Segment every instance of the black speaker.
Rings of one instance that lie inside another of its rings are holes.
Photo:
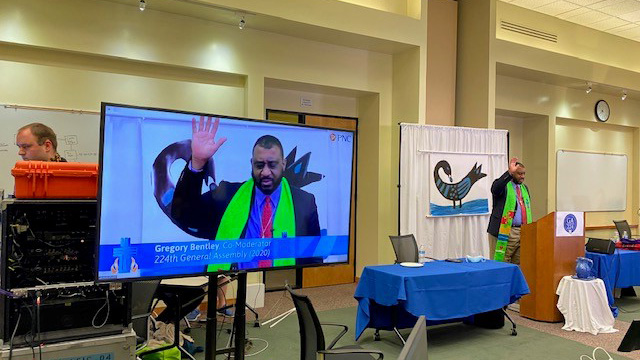
[[[612,241],[607,239],[589,238],[586,246],[586,250],[590,252],[600,253],[607,254],[613,254],[615,251],[615,243]]]
[[[630,326],[621,343],[618,349],[619,352],[630,352],[635,350],[640,349],[640,320],[634,320]]]

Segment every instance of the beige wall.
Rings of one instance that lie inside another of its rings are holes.
[[[333,1],[321,0],[274,0],[270,1],[258,0],[242,0],[242,9],[248,12],[273,17],[277,22],[290,21],[300,24],[306,24],[318,28],[305,27],[300,29],[308,33],[300,36],[314,37],[320,33],[319,28],[338,30],[330,32],[335,36],[349,37],[350,34],[361,34],[377,39],[382,39],[412,45],[424,45],[426,33],[421,30],[426,21],[427,0],[407,0],[407,14],[397,14],[392,12],[382,11],[372,7],[364,7],[351,2],[363,3],[365,1],[372,3],[376,0]],[[203,3],[234,9],[238,8],[239,4],[238,0],[199,0]],[[392,0],[378,3],[398,3],[397,0]]]
[[[548,147],[549,117],[532,114],[498,111],[495,122],[496,129],[505,129],[509,131],[509,158],[516,157],[526,166],[525,182],[529,189],[531,196],[532,218],[535,221],[548,213]]]
[[[495,36],[495,0],[459,0],[458,5],[458,35],[455,116],[455,126],[490,128],[495,128],[495,67],[494,54],[492,49]]]
[[[547,116],[536,116],[534,115],[525,117],[523,124],[523,135],[522,139],[523,155],[523,162],[526,167],[526,183],[531,192],[532,219],[535,221],[550,212],[549,208],[548,199],[549,187],[555,185],[548,182],[549,164],[548,160],[550,156],[549,151],[549,132],[551,127]]]
[[[392,13],[411,16],[419,19],[421,5],[419,0],[339,0],[345,2],[354,4]]]
[[[523,128],[522,140],[518,140],[519,120],[507,119],[495,122],[505,128],[517,130],[512,133],[512,144],[522,143],[523,158],[527,165],[527,184],[545,185],[536,194],[546,189],[546,207],[542,204],[534,205],[534,209],[541,207],[546,208],[546,212],[555,211],[556,197],[556,170],[555,159],[557,150],[563,149],[581,151],[627,154],[629,163],[627,183],[627,209],[623,212],[600,212],[586,213],[586,226],[605,226],[612,225],[612,219],[625,219],[634,224],[638,223],[638,184],[640,180],[637,163],[638,155],[638,128],[640,124],[640,102],[628,99],[624,102],[615,96],[593,92],[587,95],[584,91],[503,76],[498,76],[496,103],[498,108],[511,113],[519,112],[536,120],[522,120],[524,124],[538,124],[540,128]],[[603,124],[594,120],[594,104],[599,99],[604,99],[608,101],[612,109],[610,120]],[[545,178],[531,178],[541,171],[546,171]],[[531,164],[536,164],[537,169],[532,171]]]
[[[522,143],[523,139],[523,127],[524,117],[512,115],[496,115],[495,126],[496,129],[503,129],[509,131],[509,153],[508,155],[509,159],[515,157],[522,159],[523,163],[527,161],[523,158],[523,147]]]
[[[386,187],[382,184],[389,181],[377,172],[384,170],[377,165],[382,161],[380,153],[388,148],[381,149],[376,140],[381,138],[385,132],[379,124],[379,115],[376,111],[380,100],[378,95],[371,95],[361,99],[358,104],[358,112],[360,116],[378,120],[378,121],[359,122],[359,132],[357,148],[358,152],[357,163],[358,168],[357,181],[356,228],[357,235],[356,252],[356,257],[363,260],[360,262],[356,261],[356,271],[357,277],[362,272],[362,268],[368,264],[383,263],[381,258],[385,252],[379,248],[387,249],[384,242],[379,239],[384,237],[390,232],[394,225],[389,223],[389,219],[380,213],[389,203],[384,201],[384,191],[378,191]],[[376,174],[371,177],[363,174]],[[389,190],[385,193],[388,197]]]
[[[457,2],[452,0],[433,0],[428,3],[427,42],[431,50],[427,52],[426,105],[426,123],[434,125],[455,126],[455,105],[456,71],[457,31],[457,23],[458,9]]]
[[[109,73],[5,61],[0,61],[0,103],[51,107],[67,109],[99,111],[101,101],[135,105],[215,113],[234,116],[245,116],[245,89],[241,87],[194,83],[186,81],[167,80],[140,76]]]
[[[320,114],[350,117],[357,117],[357,98],[354,96],[344,96],[330,95],[314,92],[303,91],[284,89],[279,88],[265,87],[265,99],[264,101],[265,109],[289,111],[303,113]],[[311,100],[311,106],[302,105],[301,99]]]

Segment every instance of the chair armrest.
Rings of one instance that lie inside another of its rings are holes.
[[[342,327],[343,329],[331,342],[327,347],[327,349],[332,349],[340,338],[342,338],[348,331],[348,326],[342,324],[332,323],[322,323],[319,325],[324,326],[333,326]]]
[[[329,350],[321,350],[317,352],[318,356],[318,360],[324,359],[325,354],[329,355],[346,354],[370,354],[374,356],[378,355],[377,360],[383,360],[384,356],[382,352],[378,350],[358,349],[331,349]]]

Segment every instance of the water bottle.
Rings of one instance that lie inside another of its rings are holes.
[[[622,235],[622,239],[624,240],[628,240],[628,234],[626,230],[624,230]]]
[[[611,240],[615,243],[619,242],[619,236],[618,232],[614,230],[611,235],[610,240]]]
[[[418,263],[425,263],[426,261],[426,248],[424,244],[420,245],[418,253],[419,257],[418,261],[420,262]]]

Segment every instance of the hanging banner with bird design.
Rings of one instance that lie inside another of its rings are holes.
[[[480,154],[432,153],[429,158],[431,172],[429,190],[429,199],[427,215],[436,217],[449,216],[489,214],[490,209],[489,205],[490,189],[490,184],[485,172],[489,165],[489,156]]]

